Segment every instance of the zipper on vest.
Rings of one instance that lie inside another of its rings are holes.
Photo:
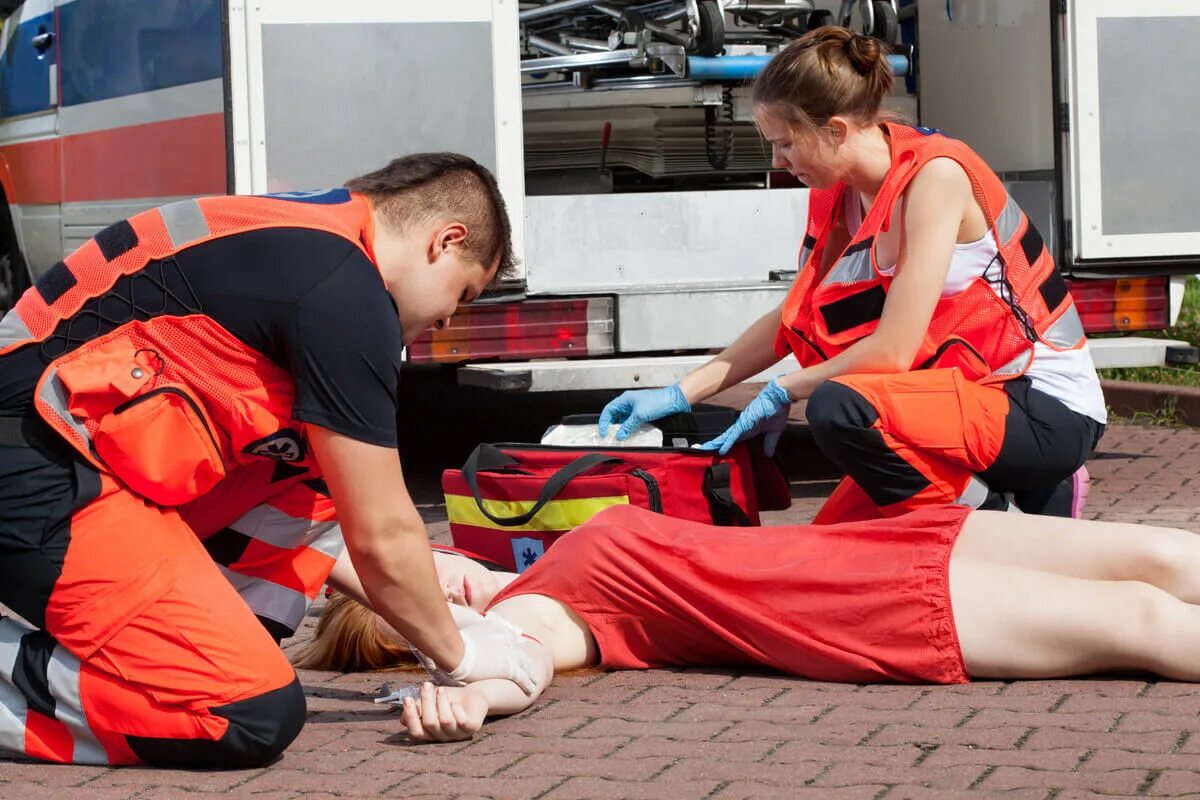
[[[926,360],[916,367],[917,370],[930,368],[947,352],[953,347],[959,346],[964,348],[977,359],[982,367],[991,370],[991,366],[980,352],[973,347],[970,343],[963,339],[954,337],[947,340]]]
[[[201,423],[213,446],[215,452],[220,453],[221,451],[219,444],[199,404],[188,394],[174,387],[166,386],[151,391],[133,398],[115,406],[112,411],[113,414],[120,414],[132,407],[160,394],[173,394],[182,398],[191,408]]]
[[[658,482],[652,475],[640,468],[636,468],[629,474],[642,480],[646,486],[650,504],[650,510],[658,513],[662,513],[662,503],[661,494]]]
[[[802,341],[816,352],[822,360],[828,361],[829,359],[827,355],[823,352],[819,346],[797,328],[793,327],[792,330]]]

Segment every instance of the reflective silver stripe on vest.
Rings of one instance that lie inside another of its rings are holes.
[[[10,309],[0,321],[0,349],[4,348],[25,340],[30,339],[32,335],[24,321],[15,309]]]
[[[7,618],[0,618],[0,749],[5,749],[21,753],[25,753],[25,734],[27,711],[28,707],[25,698],[12,682],[12,675],[20,644],[21,637],[33,630]]]
[[[1032,362],[1033,354],[1032,345],[1011,361],[993,372],[992,375],[1000,376],[1011,375],[1019,375],[1023,373]]]
[[[345,547],[344,539],[339,524],[334,522],[316,524],[309,535],[306,546],[331,557],[336,560],[341,554]]]
[[[79,764],[109,764],[107,754],[92,732],[87,722],[80,694],[80,660],[59,644],[54,649],[47,667],[47,677],[51,694],[55,700],[55,717],[68,728],[74,743],[72,762]]]
[[[867,247],[854,253],[841,257],[823,280],[822,285],[846,284],[864,281],[873,277],[873,270],[871,262],[871,248]]]
[[[211,231],[208,223],[197,201],[193,199],[169,204],[161,207],[159,211],[174,248],[179,249],[195,241],[210,235]]]
[[[1002,212],[996,220],[997,243],[999,247],[1003,247],[1015,235],[1023,216],[1023,211],[1013,197],[1006,192],[1006,203]]]
[[[57,378],[57,368],[52,368],[42,384],[39,398],[90,446],[91,440],[86,428],[71,415],[68,409],[68,398],[67,391],[61,380]]]
[[[1073,302],[1064,314],[1041,336],[1047,343],[1060,348],[1072,348],[1084,338],[1084,330],[1076,307]]]
[[[802,246],[799,256],[798,267],[802,269],[811,257],[813,252],[812,248]]]
[[[255,614],[278,622],[294,630],[298,628],[303,620],[311,601],[308,597],[301,593],[260,578],[245,576],[221,566],[222,572]]]
[[[957,504],[965,505],[973,508],[977,508],[983,504],[987,499],[989,494],[989,486],[976,476],[972,475],[968,484],[961,494],[954,502]]]
[[[233,530],[279,548],[289,550],[304,546],[336,559],[341,554],[344,544],[340,527],[336,521],[318,522],[303,518],[292,517],[265,503],[252,509],[228,527]]]

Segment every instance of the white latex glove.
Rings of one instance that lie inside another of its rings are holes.
[[[442,669],[431,659],[414,647],[411,650],[436,684],[446,686],[461,686],[471,682],[488,679],[507,679],[516,684],[527,695],[531,695],[539,688],[533,659],[521,649],[522,639],[520,629],[498,615],[482,616],[469,608],[451,605],[451,612],[459,626],[465,649],[463,658],[453,670],[448,672]]]

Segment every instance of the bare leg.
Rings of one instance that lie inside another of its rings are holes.
[[[1080,520],[1030,515],[1021,516],[991,511],[975,511],[968,518],[953,551],[956,556],[1005,564],[1080,578],[1141,581],[1158,587],[1189,603],[1200,603],[1200,535],[1183,530],[1143,525]]]
[[[1149,671],[1171,679],[1200,682],[1200,606],[1189,605],[1158,588],[1140,582],[1089,580],[956,556],[951,559],[950,578],[952,608],[968,675],[979,678],[1049,678],[1119,670]]]

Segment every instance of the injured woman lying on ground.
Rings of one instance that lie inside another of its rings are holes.
[[[979,679],[1050,678],[1116,671],[1143,671],[1178,680],[1200,682],[1200,536],[1186,531],[1138,525],[1015,515],[950,506],[925,509],[895,518],[837,524],[742,528],[706,526],[627,506],[610,507],[559,540],[522,575],[494,572],[467,557],[442,551],[434,555],[447,599],[459,608],[460,626],[480,620],[480,612],[516,627],[527,637],[524,645],[540,669],[539,692],[529,697],[511,681],[489,680],[458,687],[424,685],[418,697],[404,700],[403,723],[414,740],[464,740],[478,731],[486,717],[518,713],[534,703],[555,672],[584,668],[723,667],[773,670],[812,680],[864,683],[887,682],[946,684]],[[315,639],[297,662],[301,667],[352,670],[392,667],[409,656],[406,643],[375,615],[340,596],[326,608]]]

